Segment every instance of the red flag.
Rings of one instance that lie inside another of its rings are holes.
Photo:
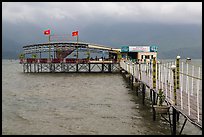
[[[73,33],[72,31],[72,36],[78,36],[78,31],[74,31]]]
[[[44,35],[50,35],[51,30],[50,32],[50,30],[45,30],[44,33]]]

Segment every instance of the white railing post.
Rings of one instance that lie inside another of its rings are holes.
[[[158,86],[158,91],[160,88],[160,65],[158,60],[157,65],[157,71],[158,75],[157,73]]]
[[[126,60],[125,64],[125,68],[127,69],[124,70],[128,71],[128,62]]]
[[[130,73],[130,63],[128,61],[128,73]]]
[[[151,68],[151,64],[149,62],[149,83],[153,83],[150,81],[152,80],[151,73],[152,72]]]
[[[164,86],[164,82],[163,84],[164,80],[164,75],[165,77],[164,72],[164,66],[162,65],[161,77],[162,87],[161,86],[162,90]],[[164,91],[164,90],[163,89],[163,91]]]
[[[183,90],[183,75],[184,77],[183,72],[183,61],[181,65],[182,74],[180,75],[181,77],[181,83],[180,81],[181,85],[180,89],[181,95],[180,94],[181,101],[181,108],[183,111],[183,94],[182,96]]]
[[[201,80],[197,79],[197,117],[199,123],[199,85],[200,81]],[[200,66],[198,69],[198,78],[200,78]]]
[[[131,73],[133,76],[133,66],[131,61],[130,65],[131,63]]]
[[[170,66],[171,64],[169,62],[168,67],[168,77],[169,81],[168,79],[169,89],[169,93],[170,91],[169,95],[170,93],[170,101],[171,99],[171,82],[172,80],[171,75]]]
[[[190,90],[188,88],[188,112],[190,116]],[[189,83],[186,83],[187,86]],[[188,79],[188,76],[187,77]],[[189,86],[188,85],[188,87],[189,87]]]
[[[166,82],[166,72],[165,63],[163,67],[163,73],[164,81],[163,85],[164,84],[163,88],[165,89],[165,97],[167,97]]]
[[[188,73],[188,62],[187,64],[186,68],[187,66],[186,75],[187,73],[186,78],[186,93],[188,93],[188,75],[187,77]]]
[[[191,91],[191,95],[193,95],[193,84],[194,86],[193,82],[194,70],[194,66],[192,66],[192,80]]]
[[[168,81],[167,83],[168,77],[168,68],[167,70],[168,64],[166,64],[165,67],[165,83],[166,95],[167,98],[168,94],[168,90],[167,92],[168,88]]]

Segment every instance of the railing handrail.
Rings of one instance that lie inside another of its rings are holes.
[[[192,70],[190,75],[188,69],[188,64],[187,67],[187,73],[183,73],[183,61],[181,67],[181,71],[177,71],[177,69],[171,70],[173,69],[168,66],[175,65],[180,62],[177,60],[178,62],[173,61],[167,65],[167,64],[158,63],[158,65],[156,62],[156,76],[160,75],[159,76],[156,80],[156,88],[152,89],[156,92],[160,89],[165,90],[166,99],[172,103],[173,101],[173,105],[178,105],[176,104],[175,104],[177,99],[176,98],[175,94],[172,93],[175,92],[179,92],[180,94],[180,100],[181,110],[186,109],[188,113],[188,116],[190,116],[192,112],[192,108],[196,110],[197,117],[197,121],[199,122],[200,116],[200,107],[202,110],[202,108],[200,104],[200,96],[199,96],[201,88],[200,82],[202,82],[202,78],[198,77],[201,75],[201,71],[202,71],[200,67],[198,69],[197,78],[194,74],[194,68],[193,66]],[[138,80],[148,84],[147,87],[152,88],[153,76],[152,73],[153,68],[153,64],[149,65],[149,63],[134,63],[129,60],[121,60],[120,64],[123,69],[134,76]],[[196,108],[191,105],[192,103],[192,97],[196,98],[194,100],[196,104]],[[187,97],[187,102],[182,101],[186,93]],[[181,88],[177,91],[177,87],[175,87],[175,84],[180,86],[177,86]],[[181,81],[181,85],[177,83],[174,82],[176,81],[180,83]],[[186,76],[186,80],[183,79],[184,76]],[[187,104],[187,108],[183,106]],[[193,94],[193,91],[197,91],[195,92]],[[158,67],[158,71],[157,73],[157,69]],[[163,78],[161,78],[161,74]],[[178,66],[176,67],[179,67],[179,63]],[[178,74],[178,77],[174,77],[177,76]],[[195,86],[193,84],[194,82]],[[185,94],[183,92],[185,91]],[[135,69],[134,71],[132,70]],[[180,73],[175,73],[178,72]]]

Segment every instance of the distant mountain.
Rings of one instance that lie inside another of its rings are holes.
[[[142,23],[130,23],[126,22],[120,23],[99,22],[95,22],[79,29],[79,40],[86,42],[99,44],[106,45],[110,47],[119,48],[124,45],[139,45],[154,44],[158,45],[158,56],[161,58],[174,58],[178,54],[183,57],[200,58],[202,57],[202,25],[175,24],[173,25],[164,24]],[[2,58],[9,58],[17,56],[18,54],[22,52],[22,47],[29,44],[42,43],[47,41],[47,37],[43,35],[44,26],[39,26],[31,24],[20,24],[16,25],[3,22],[2,27],[3,31],[2,32]],[[66,26],[64,22],[63,24],[53,24],[53,27],[51,27],[52,32],[56,32],[58,34],[65,34],[73,32],[73,28]]]
[[[186,59],[188,57],[194,59],[201,59],[202,57],[202,48],[198,47],[192,47],[188,48],[182,48],[171,50],[164,51],[162,52],[158,52],[158,58],[163,59],[172,59],[176,58],[177,55],[181,56],[181,58]]]
[[[12,40],[12,39],[5,38],[3,35],[2,40],[2,46],[3,44],[2,49],[2,58],[7,59],[11,59],[11,58],[15,59],[19,57],[18,56],[20,52],[21,50],[22,52],[22,48],[20,47],[20,43],[17,42]]]
[[[4,51],[2,54],[2,59],[17,59],[18,57],[18,53],[17,53],[14,51]]]
[[[158,45],[158,57],[163,58],[175,58],[178,54],[182,57],[201,58],[202,56],[202,25],[178,24],[171,25],[165,24],[150,24],[152,23],[146,24],[137,23],[111,24],[104,24],[100,23],[96,25],[93,24],[83,30],[85,37],[90,41],[97,43],[101,43],[105,45],[110,45],[113,47],[120,47],[124,45],[148,45],[154,44]],[[86,31],[86,36],[85,34]]]

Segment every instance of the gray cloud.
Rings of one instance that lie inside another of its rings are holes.
[[[17,57],[18,53],[22,52],[22,46],[28,45],[30,44],[47,42],[48,38],[43,33],[44,30],[51,29],[51,34],[57,35],[66,34],[66,36],[71,37],[71,32],[77,30],[79,31],[79,40],[86,42],[100,44],[119,48],[123,45],[142,44],[157,44],[159,47],[159,56],[161,57],[174,58],[174,55],[184,52],[190,57],[195,57],[200,58],[202,55],[201,51],[202,47],[202,2],[174,2],[169,3],[165,2],[161,3],[141,2],[81,2],[54,3],[38,2],[4,2],[2,8],[2,35],[3,43],[2,41],[3,57]],[[174,54],[170,55],[166,54],[169,51]],[[191,50],[196,52],[191,53]]]
[[[169,23],[202,24],[202,3],[200,2],[154,2],[101,2],[58,2],[60,3],[54,2],[34,2],[30,3],[16,2],[4,2],[2,7],[3,11],[2,16],[3,20],[14,23],[28,22],[36,24],[49,24],[49,22],[60,22],[64,21],[68,22],[70,21],[75,22],[82,22],[87,23],[100,21],[117,22],[148,22]]]

